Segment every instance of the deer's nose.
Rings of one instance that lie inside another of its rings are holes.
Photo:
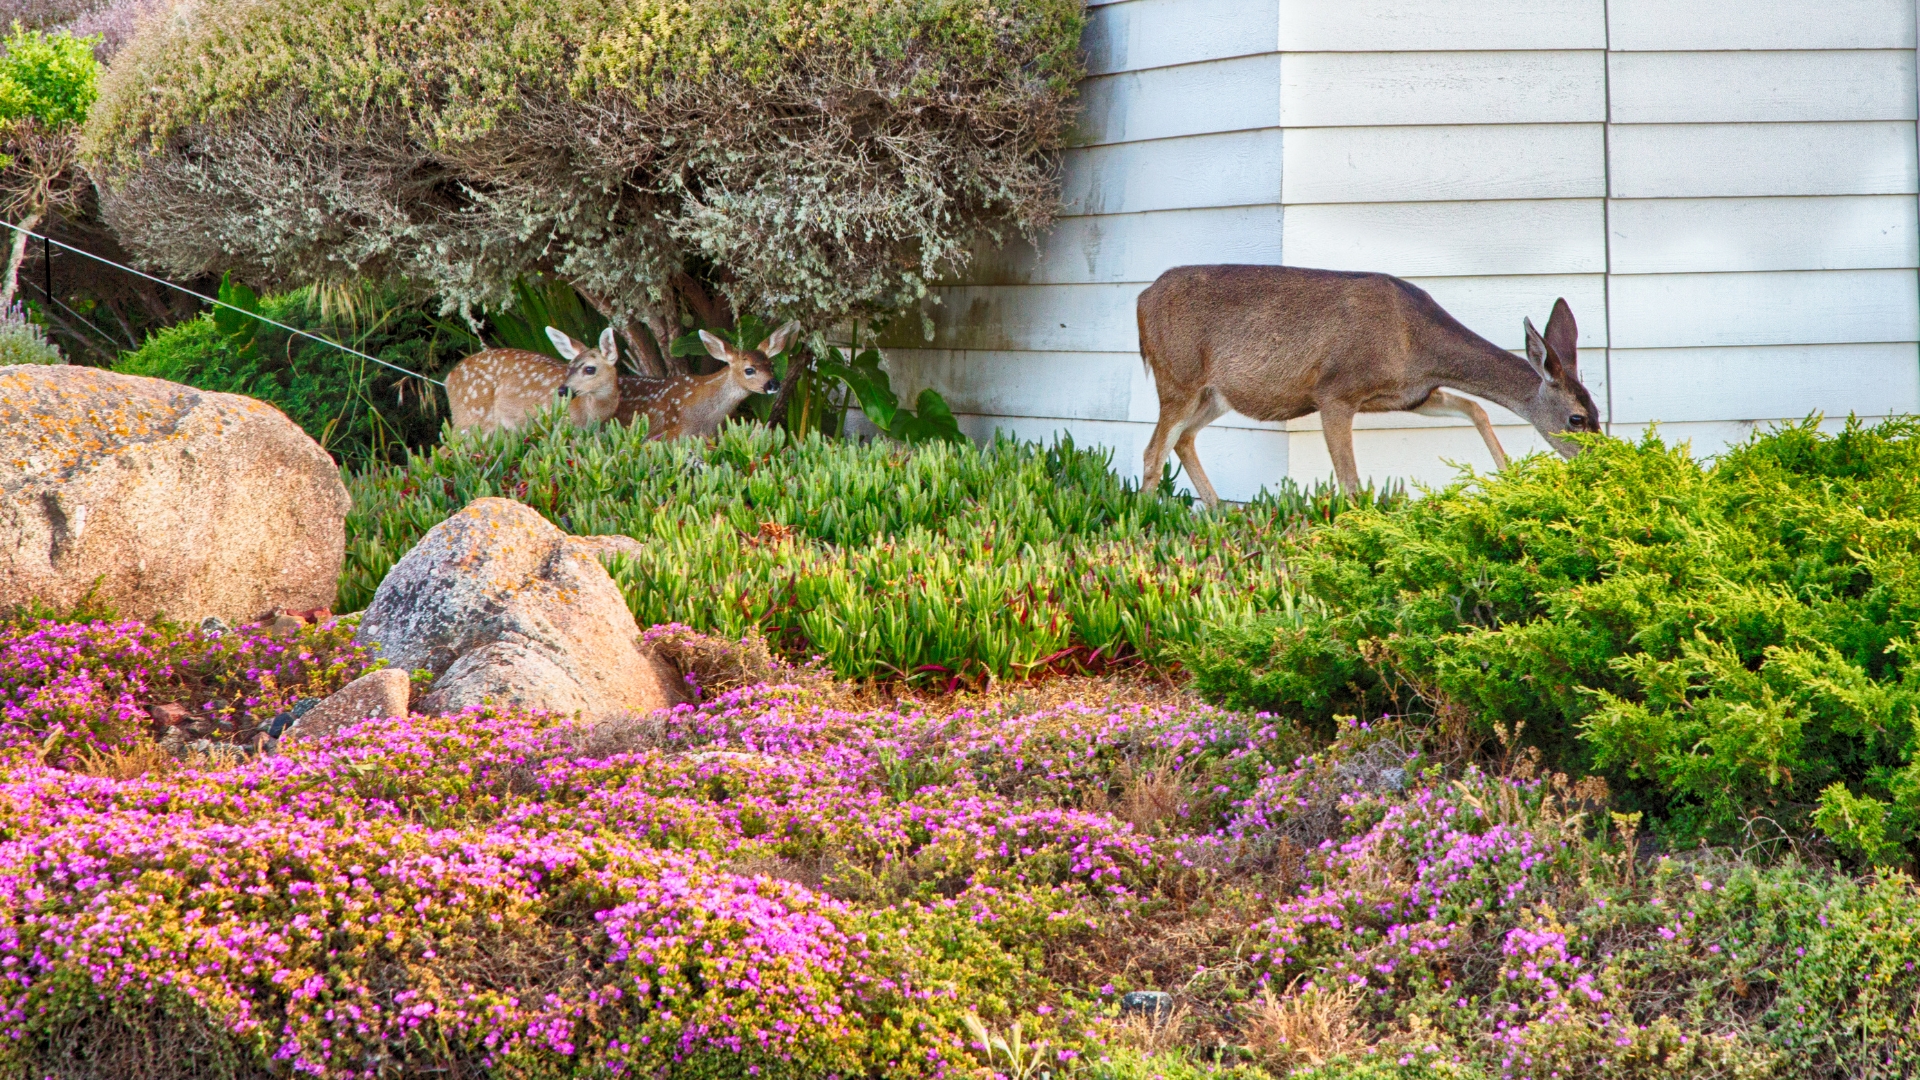
[[[776,378],[769,378],[766,384],[763,392],[768,393],[777,393],[780,388],[780,381]]]

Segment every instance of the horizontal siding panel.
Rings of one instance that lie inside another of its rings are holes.
[[[1280,106],[1280,56],[1264,55],[1092,78],[1080,83],[1081,111],[1074,138],[1079,145],[1095,145],[1278,126]]]
[[[1069,150],[1063,157],[1062,213],[1067,215],[1108,214],[1214,206],[1266,205],[1279,200],[1281,177],[1281,132],[1270,129]]]
[[[981,252],[965,276],[973,284],[1064,284],[1150,282],[1173,266],[1200,263],[1278,263],[1282,261],[1282,211],[1278,205],[1252,207],[1232,207],[1062,218],[1036,247],[1018,239],[1002,247]]]
[[[1615,348],[1652,348],[1913,341],[1920,338],[1920,279],[1913,270],[1854,270],[1844,271],[1633,276],[1617,275],[1610,280],[1611,321]]]
[[[1606,75],[1604,54],[1599,51],[1536,52],[1288,53],[1281,68],[1281,122],[1288,127],[1454,124],[1555,123],[1602,122],[1606,116]]]
[[[1608,56],[1612,121],[1623,124],[1912,120],[1916,112],[1915,56],[1912,50],[1893,51],[1617,53]]]
[[[988,415],[1038,415],[1063,419],[1129,420],[1136,382],[1144,382],[1138,353],[992,352],[900,349],[888,352],[887,367],[893,388],[903,401],[913,400],[925,387],[937,390],[954,411]]]
[[[1431,0],[1279,0],[1279,49],[1288,52],[1342,52],[1535,49],[1550,50],[1598,49],[1606,47],[1605,0],[1478,0],[1442,3]]]
[[[1128,0],[1091,8],[1081,42],[1090,74],[1096,75],[1188,64],[1243,55],[1274,52],[1277,44],[1277,0]]]
[[[1749,439],[1761,426],[1752,421],[1724,420],[1701,422],[1680,422],[1656,425],[1634,424],[1616,424],[1609,433],[1617,438],[1637,442],[1651,429],[1656,429],[1657,436],[1671,447],[1687,446],[1696,460],[1717,457],[1730,447]]]
[[[1472,427],[1411,428],[1356,429],[1353,440],[1356,464],[1363,480],[1379,484],[1395,482],[1439,488],[1463,478],[1462,467],[1469,467],[1483,475],[1494,474],[1494,460],[1476,431]],[[1334,471],[1322,433],[1301,431],[1289,433],[1288,463],[1290,477],[1302,484],[1331,480]],[[1512,457],[1553,452],[1531,426],[1496,427],[1503,449]],[[1210,461],[1202,454],[1203,465]]]
[[[1134,304],[1144,284],[1031,286],[942,286],[931,291],[941,302],[926,309],[936,328],[933,341],[923,339],[916,319],[904,319],[881,340],[885,347],[1056,352],[1138,352],[1138,339]]]
[[[1833,49],[1913,48],[1915,43],[1914,0],[1609,0],[1611,48],[1627,51]]]
[[[1733,446],[1746,441],[1755,434],[1778,426],[1779,421],[1722,420],[1714,421],[1665,423],[1657,425],[1657,434],[1669,446],[1689,445],[1693,458],[1702,459],[1717,456]],[[1610,432],[1617,438],[1637,441],[1651,425],[1637,424],[1619,424]],[[1844,417],[1829,417],[1818,426],[1822,430],[1832,434],[1840,430],[1847,424]],[[1862,421],[1874,422],[1883,418],[1861,416]]]
[[[1221,497],[1235,501],[1250,500],[1262,487],[1276,487],[1287,474],[1288,432],[1259,429],[1226,427],[1215,424],[1203,429],[1196,438],[1196,448],[1209,477]],[[975,441],[986,442],[998,431],[1023,440],[1051,444],[1062,435],[1070,435],[1080,447],[1105,447],[1113,452],[1113,469],[1125,479],[1139,480],[1144,452],[1153,430],[1153,424],[1008,416],[975,416],[962,414],[957,417],[962,431]],[[1181,491],[1192,492],[1183,475],[1175,484]],[[1168,461],[1179,466],[1170,451]]]
[[[1611,260],[1614,273],[1643,274],[1789,270],[1906,268],[1920,265],[1916,201],[1910,196],[1841,196],[1829,197],[1615,200],[1610,209]]]
[[[1830,416],[1899,414],[1920,411],[1920,347],[1910,343],[1650,350],[1617,350],[1613,355],[1615,420],[1625,422],[1800,419],[1817,412]]]
[[[1288,206],[1285,211],[1286,259],[1295,265],[1342,270],[1372,270],[1408,277],[1603,273],[1605,268],[1603,200],[1581,200]]]
[[[1618,125],[1611,132],[1612,190],[1617,198],[1807,195],[1910,194],[1916,191],[1915,124],[1877,121],[1873,123]]]
[[[1412,277],[1407,280],[1428,292],[1448,313],[1472,330],[1505,349],[1518,350],[1525,348],[1524,319],[1531,317],[1537,327],[1544,327],[1556,299],[1566,298],[1579,325],[1579,348],[1603,349],[1607,345],[1606,280],[1602,274],[1565,275],[1458,277]],[[1593,367],[1583,352],[1582,368]]]
[[[1287,132],[1282,199],[1287,204],[1532,199],[1599,198],[1606,194],[1604,128],[1599,124],[1582,125],[1480,125],[1474,126],[1313,128]]]

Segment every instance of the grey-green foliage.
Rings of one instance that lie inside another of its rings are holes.
[[[850,312],[892,313],[918,300],[935,274],[963,263],[982,236],[1043,228],[1058,203],[1054,166],[1078,75],[1083,0],[506,0],[484,5],[415,0],[223,0],[152,24],[115,60],[89,124],[85,150],[109,219],[137,252],[179,273],[232,269],[241,277],[300,281],[361,276],[409,279],[460,305],[499,307],[519,277],[550,272],[603,299],[609,315],[659,312],[682,269],[718,281],[738,311],[775,312],[820,326]]]
[[[5,317],[0,317],[0,366],[31,364],[54,365],[67,363],[59,348],[51,343],[40,326],[25,320],[17,311]]]

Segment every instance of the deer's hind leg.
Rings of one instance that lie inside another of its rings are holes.
[[[1207,390],[1183,399],[1163,385],[1161,389],[1159,417],[1144,456],[1143,464],[1142,487],[1147,488],[1157,483],[1171,445],[1179,440],[1183,431],[1206,397]]]
[[[1435,388],[1426,400],[1411,411],[1430,416],[1449,416],[1467,419],[1473,423],[1490,451],[1498,471],[1504,471],[1508,463],[1508,458],[1498,440],[1487,413],[1479,404],[1470,399]]]
[[[1202,468],[1195,444],[1195,438],[1200,430],[1229,411],[1230,407],[1218,390],[1208,388],[1202,394],[1195,410],[1181,426],[1175,445],[1175,451],[1186,470],[1196,491],[1208,507],[1215,507],[1218,503],[1218,496]]]

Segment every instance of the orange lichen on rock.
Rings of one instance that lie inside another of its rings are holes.
[[[332,458],[278,410],[252,399],[85,367],[18,366],[0,369],[0,460],[10,466],[0,470],[0,607],[32,600],[67,607],[98,582],[96,595],[128,615],[197,619],[209,615],[239,623],[278,609],[330,608],[342,559],[347,495]]]

